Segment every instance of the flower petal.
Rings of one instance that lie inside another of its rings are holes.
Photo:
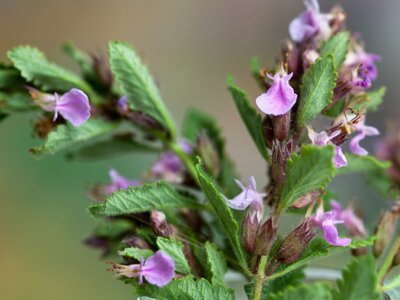
[[[160,287],[164,286],[170,282],[174,278],[175,272],[175,264],[172,258],[163,252],[158,250],[154,255],[148,258],[147,259],[144,264],[140,271],[140,275],[144,277],[149,283]]]
[[[323,235],[325,240],[330,244],[334,246],[347,246],[351,243],[351,239],[349,238],[343,238],[339,237],[338,231],[333,220],[328,219],[322,223],[321,229],[323,230]]]
[[[80,90],[73,88],[68,92],[64,94],[60,97],[60,100],[56,103],[55,108],[55,114],[59,113],[75,127],[79,126],[86,122],[90,117],[90,107],[89,100],[86,94]]]

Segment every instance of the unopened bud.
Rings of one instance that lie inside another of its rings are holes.
[[[266,255],[269,251],[270,248],[272,244],[275,240],[277,231],[276,221],[275,217],[271,216],[270,218],[266,220],[262,226],[258,229],[257,233],[257,237],[255,243],[256,244],[255,253],[257,255]]]
[[[284,141],[287,138],[290,126],[290,111],[282,115],[274,116],[272,118],[274,137],[275,138],[280,141]]]
[[[152,226],[154,233],[158,236],[165,237],[169,237],[174,235],[175,231],[173,226],[167,223],[165,214],[159,211],[152,211],[150,217],[151,226]]]
[[[345,26],[346,16],[346,14],[342,7],[338,6],[334,6],[331,11],[330,14],[331,16],[330,25],[332,32],[332,34],[336,34],[338,32],[343,30]]]
[[[130,236],[123,239],[122,242],[123,243],[127,244],[128,246],[143,249],[149,249],[151,248],[149,244],[143,239],[139,237],[135,236]]]
[[[373,246],[373,250],[375,257],[379,257],[383,252],[389,243],[393,236],[396,226],[398,216],[397,212],[391,211],[387,211],[382,214],[379,220],[375,230],[375,234],[377,238]]]
[[[251,209],[249,209],[246,214],[243,223],[243,229],[242,233],[243,245],[245,249],[249,254],[253,254],[255,249],[256,240],[257,234],[257,230],[260,224],[260,220],[258,218],[256,213]]]
[[[206,168],[214,177],[218,177],[220,173],[221,167],[219,157],[216,149],[214,145],[206,134],[200,134],[197,139],[197,143],[196,148],[197,152],[201,157],[204,164]]]
[[[299,50],[294,44],[291,40],[286,40],[282,43],[281,47],[281,51],[283,62],[283,63],[287,69],[287,73],[293,73],[295,78],[299,73]]]
[[[279,249],[278,250],[277,255],[278,261],[286,264],[290,264],[299,259],[303,252],[305,248],[316,234],[316,232],[313,228],[310,219],[306,219],[298,226],[283,240]]]
[[[320,192],[316,191],[312,192],[310,192],[297,199],[292,206],[294,208],[303,208],[310,205],[312,203],[316,201],[320,194]]]

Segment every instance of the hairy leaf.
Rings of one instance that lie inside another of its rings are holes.
[[[298,125],[300,126],[310,121],[320,113],[330,102],[333,94],[333,90],[336,84],[337,72],[336,74],[334,61],[332,55],[331,55],[316,59],[316,62],[309,67],[302,78],[301,89],[301,96],[298,114]]]
[[[233,251],[237,259],[239,264],[246,273],[248,270],[247,264],[244,255],[239,239],[239,228],[237,223],[233,216],[231,209],[228,207],[223,195],[219,190],[216,185],[213,181],[204,170],[201,162],[196,164],[197,172],[199,179],[201,187],[206,196],[212,205],[217,215],[225,230],[226,235],[229,241]]]
[[[66,124],[58,125],[55,130],[51,131],[46,138],[43,145],[30,149],[31,152],[38,157],[45,154],[54,154],[59,151],[74,147],[82,143],[86,143],[94,139],[109,133],[116,128],[117,124],[110,123],[99,119],[95,119],[91,118],[81,126],[75,127],[70,124]]]
[[[18,46],[8,52],[8,57],[13,63],[15,67],[21,71],[21,75],[28,81],[33,82],[35,86],[37,86],[46,91],[52,91],[65,92],[73,88],[77,88],[82,90],[88,94],[92,100],[94,93],[90,86],[87,83],[74,73],[48,61],[42,52],[36,48],[28,46]]]
[[[117,253],[121,256],[132,258],[140,261],[142,257],[143,258],[146,259],[152,255],[153,255],[153,251],[149,249],[142,249],[133,247],[129,247]]]
[[[308,192],[325,188],[335,173],[335,168],[332,160],[333,156],[333,149],[331,146],[323,147],[318,147],[310,145],[304,145],[301,149],[299,154],[293,153],[287,162],[286,169],[286,175],[285,184],[283,189],[279,206],[281,210],[288,208],[295,201]]]
[[[381,161],[374,157],[369,155],[361,156],[347,153],[346,156],[348,162],[347,166],[337,169],[337,173],[340,174],[358,173],[375,171],[384,170],[388,169],[392,164],[388,161]]]
[[[223,284],[224,282],[224,276],[227,270],[227,267],[224,255],[220,252],[218,251],[217,247],[213,244],[209,242],[208,241],[205,245],[205,249],[207,257],[207,262],[208,270],[211,275],[211,282],[214,284],[220,283]]]
[[[361,299],[376,300],[382,299],[382,295],[377,291],[378,283],[377,275],[375,269],[375,261],[372,255],[365,255],[353,259],[347,267],[342,272],[343,278],[337,281],[338,289],[334,291],[334,300],[357,300]]]
[[[365,94],[355,98],[351,105],[350,106],[351,108],[357,111],[358,110],[362,112],[369,111],[376,111],[378,107],[383,101],[386,92],[386,88],[384,87],[379,88],[379,89],[366,93]]]
[[[249,99],[247,95],[243,90],[236,86],[233,82],[233,78],[228,77],[227,81],[229,90],[235,103],[241,117],[257,148],[264,159],[268,159],[268,154],[266,145],[263,136],[262,121],[261,117],[250,103]]]
[[[175,126],[171,117],[159,93],[157,86],[147,68],[141,61],[139,56],[133,48],[127,43],[115,41],[116,42],[110,42],[109,47],[110,62],[111,68],[119,85],[124,95],[128,96],[128,105],[132,110],[141,112],[151,116],[171,132],[171,133],[175,133]]]
[[[174,260],[175,264],[175,268],[176,272],[186,275],[190,274],[191,273],[189,265],[187,261],[183,252],[183,244],[173,239],[158,237],[156,242],[159,249],[166,253],[168,255]]]
[[[333,299],[331,290],[330,286],[326,283],[316,283],[312,284],[306,285],[305,284],[295,287],[289,287],[278,293],[269,295],[268,300],[302,300],[300,299],[309,300],[329,300]]]
[[[333,55],[335,66],[336,66],[336,70],[339,70],[345,59],[348,50],[349,40],[349,36],[350,36],[349,32],[345,31],[334,35],[324,44],[321,50],[321,56],[325,56],[329,54]]]
[[[172,186],[166,182],[160,181],[161,182],[150,183],[135,187],[136,186],[131,186],[126,190],[122,189],[109,196],[104,203],[97,204],[89,206],[89,211],[94,215],[104,215],[108,216],[127,215],[134,213],[145,212],[155,210],[161,210],[169,208],[182,208],[186,207],[199,208],[203,207],[200,204],[196,203],[194,199],[181,194]]]

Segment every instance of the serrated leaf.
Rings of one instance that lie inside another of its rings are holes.
[[[158,300],[184,299],[185,300],[235,300],[233,290],[221,285],[212,285],[204,279],[196,281],[188,277],[180,279],[176,279],[166,286],[161,288],[147,284],[143,285],[135,285],[135,291],[138,296],[147,296],[154,297]]]
[[[330,255],[335,254],[346,251],[350,248],[350,249],[354,249],[366,247],[372,245],[376,239],[375,235],[367,238],[363,239],[352,240],[351,244],[347,247],[338,247],[328,244],[325,240],[321,238],[317,238],[311,241],[310,243],[303,252],[300,258],[296,261],[289,265],[284,265],[275,273],[270,276],[268,280],[272,280],[280,277],[301,267],[323,257]]]
[[[237,259],[239,264],[244,271],[248,273],[248,268],[241,245],[239,239],[239,228],[237,223],[233,216],[231,209],[227,205],[226,201],[214,182],[205,172],[201,162],[196,164],[197,173],[199,178],[201,188],[212,205],[222,225],[225,230],[226,235],[230,243],[232,249]]]
[[[161,182],[150,183],[135,187],[131,186],[126,190],[122,189],[109,196],[104,203],[97,204],[89,206],[89,211],[95,215],[99,214],[108,216],[127,215],[134,213],[145,212],[153,210],[161,210],[169,208],[182,208],[186,207],[199,208],[203,207],[192,198],[182,195],[168,183],[160,181]]]
[[[295,287],[289,287],[278,293],[269,295],[268,300],[325,300],[329,300],[333,299],[331,289],[329,285],[325,283],[313,283],[315,284],[303,285],[305,284]]]
[[[382,299],[382,295],[377,291],[378,283],[377,275],[375,269],[375,261],[372,255],[365,255],[353,259],[350,263],[342,272],[342,279],[337,280],[338,290],[334,290],[334,300],[357,300],[361,299],[376,300]]]
[[[18,46],[8,52],[8,57],[13,63],[16,68],[20,70],[22,76],[28,81],[33,82],[35,86],[37,86],[46,91],[52,91],[65,92],[73,88],[77,88],[82,90],[88,94],[90,99],[93,100],[94,93],[90,86],[87,83],[74,73],[48,61],[44,54],[36,48],[28,46]]]
[[[284,187],[282,191],[281,198],[279,205],[280,210],[284,210],[289,207],[298,199],[303,195],[309,192],[325,188],[335,173],[335,168],[332,160],[334,153],[333,147],[329,146],[325,147],[318,147],[310,145],[304,145],[301,149],[299,154],[293,153],[288,160],[286,166],[286,177]]]
[[[175,134],[175,126],[171,117],[159,93],[157,86],[147,68],[141,61],[140,57],[132,47],[127,43],[115,41],[109,43],[110,66],[121,89],[124,95],[128,96],[128,105],[132,110],[144,113],[152,117],[156,120],[172,133]]]
[[[268,153],[266,145],[263,136],[262,121],[261,116],[251,105],[247,94],[233,83],[233,78],[228,77],[227,82],[229,90],[235,103],[241,117],[257,148],[261,155],[264,159],[268,159]]]
[[[142,257],[143,258],[146,259],[151,256],[153,255],[153,251],[149,249],[142,249],[133,247],[129,247],[122,250],[117,253],[121,256],[132,258],[140,261]]]
[[[283,290],[290,287],[296,287],[302,283],[305,276],[304,272],[304,268],[299,268],[295,270],[275,279],[266,281],[263,287],[261,296],[261,300],[268,300],[269,295],[278,293]],[[253,299],[254,282],[245,285],[245,289],[248,299]]]
[[[337,73],[335,70],[335,66],[332,54],[318,59],[317,58],[316,62],[309,67],[302,78],[301,89],[301,96],[298,114],[298,125],[301,126],[305,123],[307,123],[319,114],[330,102],[333,94],[333,90],[336,84]]]
[[[224,255],[220,252],[218,250],[215,245],[209,242],[208,241],[205,245],[205,249],[207,257],[207,264],[208,270],[211,275],[211,280],[212,284],[216,284],[219,283],[223,284],[224,280],[224,276],[227,270],[227,267]]]
[[[159,249],[166,253],[168,255],[174,260],[175,264],[175,268],[176,272],[186,275],[190,274],[190,268],[188,263],[183,252],[183,244],[175,240],[166,238],[158,237],[156,242]]]
[[[94,139],[109,133],[115,129],[117,125],[100,119],[95,119],[91,118],[81,126],[75,127],[70,124],[62,124],[57,126],[55,130],[51,131],[47,136],[43,145],[30,149],[31,153],[38,157],[47,154],[51,154],[74,147],[82,143],[86,143]]]
[[[381,161],[374,157],[369,155],[361,156],[347,153],[346,156],[348,162],[347,166],[337,169],[337,173],[340,174],[358,173],[363,172],[371,172],[388,169],[392,164],[388,161]]]
[[[115,136],[107,140],[99,141],[72,151],[68,153],[68,158],[72,159],[81,160],[95,160],[108,158],[123,155],[121,154],[138,153],[144,152],[147,153],[156,153],[162,150],[148,144],[138,142],[131,138],[127,138],[124,136]]]
[[[349,32],[345,31],[346,32],[341,32],[331,37],[323,46],[321,50],[321,56],[325,56],[329,54],[333,55],[335,66],[336,66],[336,70],[339,70],[345,59],[348,51],[349,40],[349,36],[350,36]]]

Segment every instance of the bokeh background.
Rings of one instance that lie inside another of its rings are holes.
[[[74,69],[71,62],[60,53],[60,45],[66,41],[72,41],[84,50],[105,52],[108,40],[116,39],[129,41],[138,49],[161,84],[163,97],[178,121],[182,120],[185,110],[189,107],[197,107],[216,115],[228,141],[228,150],[235,160],[243,177],[254,174],[262,185],[265,180],[264,171],[256,150],[248,137],[225,87],[225,78],[228,73],[234,75],[237,83],[248,91],[253,100],[259,92],[249,73],[249,60],[254,55],[258,55],[266,67],[272,63],[282,39],[286,37],[288,24],[303,8],[300,0],[214,1],[84,0],[0,0],[0,58],[5,59],[7,50],[19,44],[32,44],[47,53],[47,58]],[[128,177],[135,178],[147,168],[154,157],[146,155],[125,156],[106,161],[85,163],[81,162],[69,162],[59,156],[37,161],[28,154],[28,148],[40,142],[31,138],[30,122],[32,117],[25,115],[15,115],[0,125],[0,204],[0,299],[97,299],[132,299],[129,289],[107,272],[97,253],[85,247],[82,241],[92,229],[94,222],[85,211],[86,204],[85,187],[90,183],[107,181],[107,170],[111,165]],[[379,64],[380,76],[375,85],[385,84],[389,89],[381,111],[370,115],[368,122],[383,130],[388,119],[397,119],[400,108],[398,98],[400,86],[398,82],[400,39],[398,31],[400,27],[400,0],[352,0],[339,1],[349,14],[348,26],[351,30],[361,32],[367,45],[367,50],[382,55],[383,61]],[[369,223],[383,205],[379,196],[369,190],[360,178],[353,176],[334,182],[334,189],[340,189],[341,201],[346,202],[355,199],[362,203]],[[330,8],[336,1],[320,1],[324,11]]]

